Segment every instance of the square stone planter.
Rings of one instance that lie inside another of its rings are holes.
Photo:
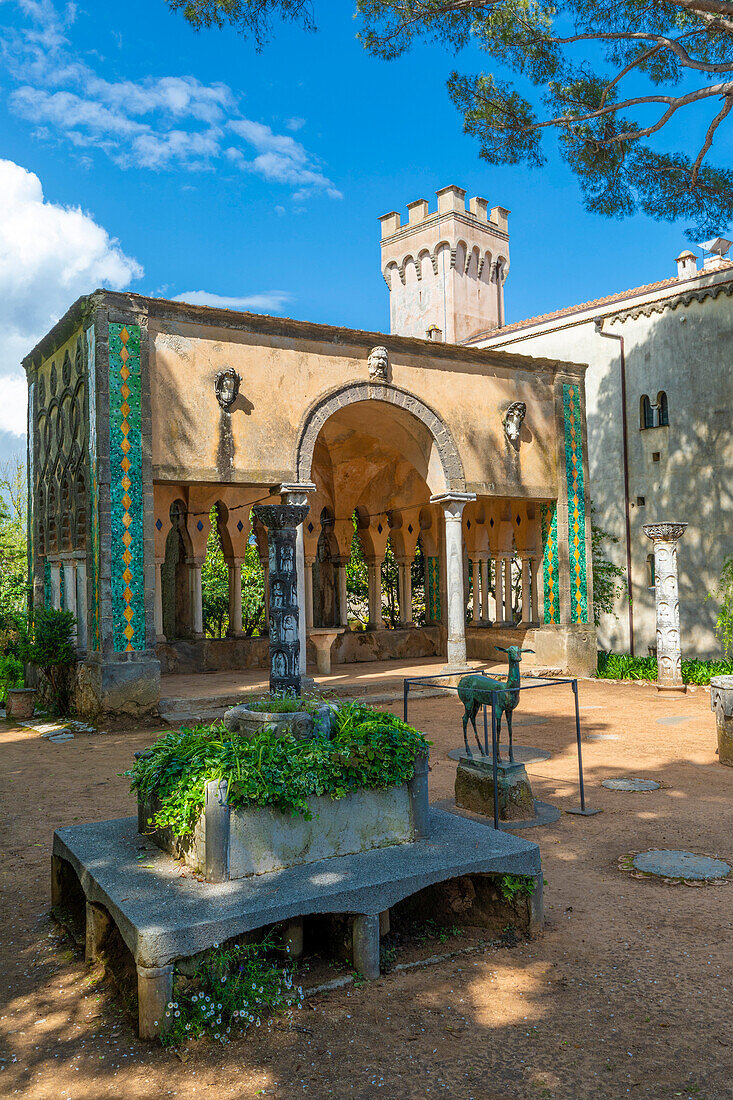
[[[414,841],[427,835],[429,817],[426,757],[417,757],[414,778],[409,783],[385,789],[363,789],[336,800],[327,795],[310,798],[311,819],[307,820],[300,814],[288,815],[271,806],[249,806],[233,809],[227,803],[226,782],[207,784],[205,809],[197,821],[192,836],[181,838],[168,829],[150,830],[147,823],[157,809],[155,803],[138,803],[138,827],[160,847],[205,875],[210,882],[244,878],[326,859]]]

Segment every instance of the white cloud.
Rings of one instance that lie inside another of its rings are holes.
[[[139,264],[123,252],[119,244],[87,213],[76,207],[67,207],[45,201],[39,177],[12,161],[0,159],[0,326],[4,334],[0,356],[0,429],[21,436],[25,431],[26,382],[19,362],[77,297],[100,286],[121,289],[143,274]]]
[[[268,125],[240,116],[239,97],[224,82],[205,84],[192,76],[148,77],[139,81],[102,79],[84,60],[67,60],[76,55],[67,33],[76,13],[71,3],[61,13],[51,0],[0,0],[0,5],[14,2],[27,21],[22,27],[0,30],[0,59],[19,86],[7,98],[12,111],[33,124],[35,138],[69,142],[87,166],[91,150],[99,150],[121,167],[161,171],[179,168],[194,171],[211,169],[223,157],[245,172],[298,191],[298,201],[317,192],[338,199],[342,195],[307,148],[288,134],[276,134]],[[306,121],[294,116],[285,122],[286,129],[297,132]],[[231,134],[245,145],[232,144]]]
[[[292,297],[288,292],[276,291],[265,292],[244,297],[227,297],[200,290],[185,292],[176,296],[172,300],[194,305],[210,306],[217,308],[237,310],[249,310],[280,313],[285,303],[291,301]]]

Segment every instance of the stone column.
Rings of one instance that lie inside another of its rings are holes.
[[[495,625],[501,625],[503,618],[503,560],[500,556],[495,559]]]
[[[503,614],[506,625],[513,626],[512,594],[512,582],[511,571],[512,561],[511,557],[505,557],[503,561],[504,573],[504,610]]]
[[[292,693],[298,696],[301,691],[299,610],[296,544],[296,528],[305,519],[309,509],[307,504],[281,504],[277,505],[256,505],[252,512],[267,527],[269,546],[269,617],[270,691],[274,693]]]
[[[228,563],[229,581],[229,625],[228,634],[233,637],[239,637],[243,636],[242,623],[242,584],[241,575],[242,559],[235,558]]]
[[[481,562],[478,558],[474,558],[472,562],[472,625],[477,627],[480,617],[481,571]]]
[[[381,561],[376,558],[367,561],[368,579],[368,621],[366,629],[371,632],[382,628],[382,616]]]
[[[162,572],[164,564],[164,559],[156,559],[155,566],[155,624],[156,640],[162,642],[166,641],[163,623],[163,589]]]
[[[412,593],[411,560],[407,558],[400,558],[398,562],[400,618],[400,625],[407,628],[413,624]]]
[[[537,557],[530,558],[531,586],[531,620],[533,624],[539,625],[539,580],[541,564],[541,560]]]
[[[298,612],[298,633],[300,642],[299,657],[299,665],[302,689],[302,681],[307,679],[307,629],[313,627],[312,560],[306,565],[303,521],[297,524],[296,533],[295,557]],[[281,500],[283,504],[298,507],[305,506],[304,519],[308,511],[308,494],[317,490],[313,482],[302,483],[283,483],[280,487]],[[310,681],[306,687],[309,691],[314,685]]]
[[[314,625],[313,592],[313,566],[316,559],[312,556],[304,556],[304,577],[305,607],[305,620],[306,630],[312,629]]]
[[[532,620],[531,591],[532,587],[531,578],[531,563],[528,557],[522,555],[521,562],[521,594],[522,604],[521,621],[523,625],[529,625]]]
[[[481,587],[482,605],[481,618],[484,623],[490,623],[489,601],[490,587],[490,573],[491,567],[490,558],[486,558],[481,561]]]
[[[475,494],[461,493],[447,493],[431,498],[431,502],[443,505],[445,524],[445,559],[448,617],[447,663],[446,670],[451,671],[461,671],[467,668],[466,661],[465,609],[464,594],[462,513],[465,503],[476,499]]]
[[[77,646],[80,651],[84,652],[88,649],[87,626],[87,575],[85,558],[78,558],[76,564],[76,570],[77,638]]]
[[[337,612],[337,621],[336,625],[346,628],[348,625],[348,616],[346,562],[344,559],[335,559],[337,598],[338,605]]]
[[[654,545],[657,655],[658,665],[657,690],[669,690],[686,691],[682,679],[681,664],[677,554],[677,542],[687,528],[687,523],[657,523],[643,525],[644,532]]]
[[[192,632],[196,638],[202,638],[204,633],[203,626],[202,587],[202,563],[195,560],[189,563],[189,574],[191,609],[191,616]]]
[[[261,557],[260,561],[263,574],[264,594],[264,634],[269,634],[270,591],[269,590],[269,563],[267,557]]]
[[[50,575],[51,603],[53,608],[60,609],[61,605],[61,592],[60,575],[61,565],[59,561],[52,561],[50,564]]]
[[[78,637],[76,620],[77,618],[77,597],[76,574],[76,563],[72,560],[63,560],[62,567],[64,572],[65,592],[65,609],[69,611],[73,615],[75,620],[72,631],[72,640],[76,646]]]

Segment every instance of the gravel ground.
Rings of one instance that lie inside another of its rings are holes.
[[[480,947],[421,969],[388,974],[377,982],[316,997],[295,1015],[292,1029],[283,1024],[223,1047],[204,1042],[189,1047],[183,1056],[138,1041],[123,999],[101,970],[88,968],[75,945],[48,916],[50,849],[54,827],[135,812],[123,770],[157,732],[152,728],[84,734],[57,745],[7,722],[0,722],[3,767],[0,776],[0,1095],[33,1098],[162,1097],[384,1097],[393,1100],[439,1096],[480,1100],[691,1097],[712,1100],[733,1097],[731,932],[733,885],[698,888],[639,880],[619,869],[620,856],[655,847],[681,848],[733,860],[733,770],[717,765],[714,722],[705,688],[684,696],[658,696],[653,686],[582,682],[580,696],[584,734],[615,734],[619,740],[584,741],[587,801],[605,812],[591,819],[564,815],[554,825],[522,833],[540,844],[545,875],[546,929],[541,938],[512,948]],[[520,713],[550,717],[544,724],[517,726],[517,741],[551,750],[551,760],[527,766],[536,796],[564,808],[578,804],[571,691],[557,688],[526,694]],[[432,739],[431,799],[450,797],[456,768],[446,752],[460,743],[460,704],[441,698],[411,703],[411,720]],[[601,787],[604,777],[651,777],[664,785],[657,792],[625,793]],[[429,946],[427,953],[449,952],[476,938]]]

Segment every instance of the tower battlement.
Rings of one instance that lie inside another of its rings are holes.
[[[466,190],[452,185],[437,191],[437,210],[430,212],[428,200],[419,199],[407,205],[408,221],[402,225],[400,212],[393,211],[380,217],[382,272],[390,292],[391,332],[402,335],[434,338],[438,329],[446,342],[459,343],[482,331],[504,324],[504,284],[509,268],[508,230],[508,209],[499,206],[493,207],[489,215],[488,201],[480,197],[473,197],[466,209]]]

